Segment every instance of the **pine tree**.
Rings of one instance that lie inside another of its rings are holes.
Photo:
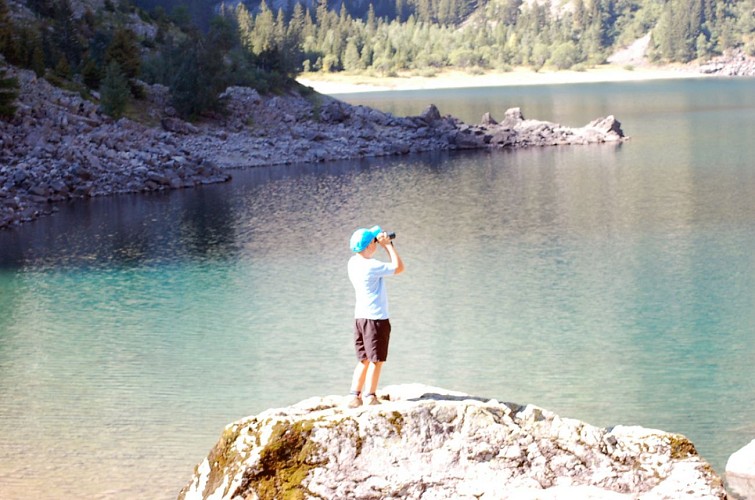
[[[136,36],[133,31],[126,29],[118,29],[115,33],[111,42],[108,46],[105,52],[105,63],[109,67],[111,62],[116,62],[127,79],[135,78],[139,76],[140,66],[141,64],[139,47],[136,41]]]
[[[369,4],[367,19],[366,20],[366,29],[369,36],[373,35],[377,29],[377,22],[374,7],[372,3]]]
[[[55,75],[61,78],[65,79],[69,79],[71,76],[71,70],[70,65],[66,56],[62,54],[55,67],[54,71]]]
[[[101,108],[104,113],[116,119],[120,118],[125,111],[130,94],[128,79],[116,61],[112,60],[107,67],[105,76],[101,83]]]
[[[279,9],[277,15],[274,26],[274,45],[277,47],[282,49],[287,43],[287,39],[286,34],[287,34],[285,13],[284,13],[283,9]]]
[[[19,84],[16,78],[7,76],[7,68],[3,67],[0,67],[0,119],[9,119],[14,116],[16,109],[15,102],[18,96],[19,90]]]
[[[243,3],[239,3],[235,10],[235,20],[238,27],[238,31],[242,46],[251,51],[253,46],[252,39],[253,26],[254,24],[253,19],[245,5]]]
[[[254,19],[254,25],[251,38],[252,44],[252,51],[257,55],[275,50],[276,46],[275,41],[275,20],[272,11],[268,8],[267,3],[263,0],[260,6],[260,13]]]
[[[297,2],[294,7],[291,19],[287,26],[286,37],[289,40],[298,47],[302,44],[304,36],[305,20],[304,16],[305,16],[304,10],[301,4]]]
[[[90,57],[86,59],[82,68],[81,73],[84,82],[90,89],[98,89],[102,79],[102,75],[99,67],[94,59]]]
[[[54,29],[52,38],[57,50],[61,52],[65,57],[69,65],[73,68],[78,68],[83,56],[84,49],[81,37],[81,29],[77,20],[76,20],[69,0],[59,0],[55,2],[54,15]]]
[[[330,27],[328,24],[329,20],[327,0],[318,0],[315,13],[315,20],[317,24],[321,31],[327,31]]]
[[[344,53],[343,62],[344,69],[347,71],[355,71],[363,69],[362,62],[361,62],[359,50],[356,43],[354,39],[350,39],[347,43],[347,45]]]
[[[31,59],[29,62],[30,67],[35,73],[37,77],[43,77],[46,70],[44,58],[44,51],[41,37],[38,36],[33,38],[33,46],[31,52]]]
[[[186,42],[180,49],[180,64],[170,85],[172,96],[172,105],[184,119],[196,119],[203,113],[209,111],[221,111],[221,104],[217,96],[228,86],[227,73],[225,69],[221,51],[215,46],[200,37]]]
[[[6,59],[12,63],[18,63],[18,47],[14,36],[12,23],[10,22],[9,10],[5,0],[0,0],[0,54],[4,55]]]

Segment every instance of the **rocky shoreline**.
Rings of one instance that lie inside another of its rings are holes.
[[[226,181],[231,177],[228,173],[186,150],[174,134],[157,128],[148,127],[127,119],[115,121],[99,112],[97,105],[75,94],[53,86],[30,71],[19,70],[15,73],[21,86],[15,116],[10,122],[0,121],[0,228],[16,225],[55,211],[55,202],[119,193],[160,190]]]
[[[115,121],[99,112],[97,104],[36,77],[33,72],[9,67],[9,76],[17,76],[21,85],[16,116],[10,122],[0,121],[0,231],[56,211],[56,202],[120,193],[159,191],[229,181],[229,169],[301,162],[315,162],[439,150],[524,147],[624,141],[620,125],[612,116],[600,118],[582,128],[571,128],[552,123],[525,119],[517,108],[508,110],[501,124],[486,115],[480,124],[468,125],[431,107],[417,117],[399,117],[361,106],[353,106],[303,88],[278,96],[262,96],[252,89],[231,87],[223,94],[228,112],[193,125],[178,119],[169,105],[168,88],[143,85],[147,99],[140,104],[147,109],[147,124],[126,119]],[[755,58],[738,49],[705,62],[686,65],[691,70],[707,75],[755,77]]]
[[[721,56],[717,56],[706,62],[697,65],[697,71],[708,75],[734,77],[755,77],[755,57],[749,56],[741,49],[737,49]]]
[[[180,493],[178,499],[287,498],[345,498],[459,499],[490,498],[522,500],[571,498],[594,499],[727,499],[722,479],[696,451],[693,443],[682,435],[635,426],[598,427],[530,405],[518,405],[417,384],[389,386],[379,393],[383,404],[348,410],[340,396],[315,397],[285,408],[271,409],[228,425],[217,444],[195,469],[193,476]]]
[[[0,229],[15,226],[55,211],[57,202],[121,193],[160,191],[228,181],[231,169],[303,162],[315,162],[443,150],[523,147],[618,142],[625,139],[620,123],[611,116],[600,118],[581,128],[569,128],[554,123],[525,119],[518,107],[508,111],[500,124],[487,114],[480,124],[469,125],[431,106],[419,116],[399,117],[363,106],[353,106],[304,88],[278,96],[262,96],[250,88],[230,87],[222,96],[228,112],[193,124],[178,119],[169,105],[168,91],[165,87],[144,85],[150,126],[125,118],[116,121],[100,113],[96,104],[72,92],[57,88],[26,70],[13,71],[20,84],[17,113],[11,121],[0,121]]]

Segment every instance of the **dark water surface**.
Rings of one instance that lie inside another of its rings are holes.
[[[595,425],[634,424],[686,434],[720,474],[729,455],[755,436],[755,81],[703,79],[621,84],[597,84],[357,94],[341,98],[400,114],[419,114],[429,103],[473,123],[487,110],[500,119],[507,107],[520,106],[526,116],[578,127],[602,115],[615,114],[632,140],[623,144],[486,153],[443,154],[235,171],[232,183],[158,195],[114,197],[61,206],[58,214],[0,234],[0,488],[3,498],[174,498],[229,422],[270,407],[288,405],[310,396],[347,393],[353,362],[351,335],[352,291],[346,276],[347,240],[353,228],[378,223],[394,231],[408,271],[388,284],[395,333],[381,384],[419,382],[520,403],[533,403]]]

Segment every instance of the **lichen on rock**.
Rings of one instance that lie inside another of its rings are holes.
[[[257,468],[249,469],[245,472],[243,481],[235,493],[236,496],[247,497],[249,492],[253,490],[259,498],[281,498],[292,499],[305,498],[305,490],[302,485],[310,470],[321,464],[316,458],[318,446],[310,437],[313,426],[312,422],[307,420],[301,420],[292,422],[280,421],[274,424],[271,435],[266,445],[261,449]]]

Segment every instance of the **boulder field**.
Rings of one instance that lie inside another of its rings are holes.
[[[522,405],[416,384],[389,386],[379,393],[383,404],[348,410],[342,396],[315,397],[285,408],[271,409],[228,425],[214,448],[196,468],[192,478],[179,494],[179,499],[237,499],[309,498],[326,499],[562,499],[727,499],[722,480],[684,436],[650,428],[621,426],[601,428],[530,405]]]

